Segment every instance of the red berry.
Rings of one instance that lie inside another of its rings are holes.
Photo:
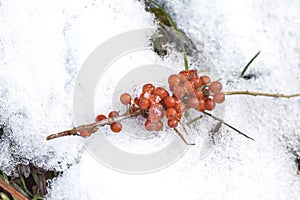
[[[225,95],[222,93],[216,93],[218,94],[214,94],[213,98],[214,98],[215,103],[219,103],[217,104],[223,103],[225,99]]]
[[[177,100],[175,106],[174,107],[178,113],[184,113],[186,109],[186,107],[184,103],[179,100]]]
[[[167,123],[170,128],[174,128],[177,127],[178,123],[178,120],[176,119],[169,119]]]
[[[202,85],[206,85],[210,82],[210,78],[207,76],[201,76],[200,78]]]
[[[142,92],[145,93],[153,94],[155,87],[151,84],[145,84],[144,86],[143,84]]]
[[[165,98],[164,101],[163,100],[165,106],[168,107],[173,107],[175,104],[175,99],[176,98],[169,96]]]
[[[195,89],[199,88],[202,84],[201,80],[198,78],[194,79],[191,80],[193,85]]]
[[[156,122],[163,118],[164,116],[164,109],[162,105],[160,104],[154,104],[156,105],[151,105],[149,109],[148,115],[148,119],[152,121],[152,122]]]
[[[156,89],[155,87],[154,94],[158,96],[162,99],[167,98],[165,97],[169,96],[169,94],[167,90],[165,88],[161,87],[157,87]]]
[[[111,111],[108,116],[110,118],[119,116],[119,113],[116,111]]]
[[[130,103],[131,99],[131,98],[130,94],[126,93],[124,93],[120,96],[120,100],[122,104],[127,105]]]
[[[198,110],[202,112],[204,112],[206,108],[205,105],[205,100],[201,99],[199,101],[199,106]]]
[[[163,128],[163,124],[161,120],[160,122],[160,120],[156,122],[152,122],[151,120],[146,120],[145,124],[144,125],[147,131],[159,131]]]
[[[102,114],[101,114],[97,116],[95,120],[96,122],[101,121],[104,119],[106,119],[106,116]]]
[[[193,108],[197,110],[199,107],[199,102],[198,98],[194,97],[192,99],[191,97],[188,101],[188,104],[190,108]]]
[[[198,78],[197,70],[189,70],[189,80]]]
[[[150,100],[146,98],[141,98],[139,101],[139,107],[142,109],[148,109],[150,105]]]
[[[110,129],[114,132],[118,133],[119,132],[122,130],[122,124],[115,122],[110,125]]]
[[[79,132],[79,135],[82,137],[89,137],[91,134],[91,132],[87,130],[83,130]]]
[[[139,98],[137,97],[134,98],[134,103],[137,105],[139,105]]]
[[[208,88],[211,92],[216,93],[217,93],[221,92],[222,88],[222,84],[218,81],[213,81],[209,86]]]
[[[202,99],[203,97],[203,92],[200,90],[198,89],[193,92],[195,92],[195,96],[199,99]]]
[[[190,94],[194,93],[194,89],[192,83],[189,81],[185,81],[183,85],[183,89],[184,88],[186,93],[189,94]]]
[[[175,96],[179,99],[183,98],[184,97],[186,93],[184,88],[178,85],[179,86],[175,86],[174,89],[174,91],[173,92]]]
[[[170,76],[169,76],[168,80],[169,86],[172,86],[173,87],[180,84],[180,79],[178,75],[174,74]]]
[[[180,80],[182,83],[185,82],[189,77],[189,72],[185,70],[184,70],[180,72],[179,73]]]
[[[150,99],[149,97],[150,105],[154,105],[160,102],[161,100],[161,98],[159,96],[155,95],[151,95]]]
[[[213,110],[215,108],[215,104],[214,100],[210,99],[212,98],[207,98],[205,101],[205,109],[208,110]]]
[[[176,119],[177,117],[177,113],[176,109],[172,108],[168,108],[166,111],[166,115],[167,119]]]

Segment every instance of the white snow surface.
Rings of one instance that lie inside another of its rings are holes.
[[[201,160],[197,157],[197,149],[191,149],[175,164],[159,172],[143,175],[124,174],[110,169],[95,161],[82,147],[81,138],[69,137],[45,142],[46,135],[74,126],[72,108],[72,93],[78,71],[86,58],[98,45],[115,35],[130,30],[155,26],[152,16],[144,11],[142,3],[134,0],[89,1],[51,0],[10,1],[0,0],[0,7],[0,122],[10,129],[9,139],[1,139],[0,144],[0,168],[10,173],[16,162],[25,163],[32,162],[37,165],[49,169],[64,170],[63,175],[52,181],[47,199],[103,199],[107,200],[124,199],[212,199],[300,199],[300,177],[296,173],[295,156],[300,154],[299,98],[289,99],[243,96],[226,96],[226,110],[224,120],[255,138],[255,142],[246,139],[230,129],[223,126],[217,140],[217,145],[207,157]],[[300,1],[259,0],[221,1],[175,0],[177,1],[160,1],[168,10],[178,25],[195,43],[197,47],[206,53],[214,64],[213,68],[223,77],[222,82],[225,91],[242,90],[260,91],[291,94],[300,92]],[[245,64],[260,50],[261,54],[250,67],[249,72],[257,74],[257,79],[244,80],[238,77]]]

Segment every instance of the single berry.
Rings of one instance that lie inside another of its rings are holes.
[[[199,89],[198,89],[194,91],[195,95],[199,100],[203,98],[203,92]]]
[[[110,118],[116,117],[120,115],[119,114],[117,111],[111,111],[108,116]]]
[[[175,86],[174,89],[174,91],[173,92],[175,96],[179,99],[183,98],[184,97],[186,93],[184,88],[178,85],[179,86]]]
[[[167,90],[165,88],[161,87],[157,87],[156,89],[155,87],[154,94],[158,96],[162,99],[167,98],[165,97],[169,96],[169,94]]]
[[[148,119],[152,121],[152,122],[156,122],[163,118],[164,116],[164,109],[162,105],[160,104],[154,104],[156,105],[151,105],[149,109],[148,115]]]
[[[91,132],[87,130],[83,130],[79,132],[79,135],[82,137],[89,137],[91,134]]]
[[[178,123],[178,120],[176,119],[169,119],[167,123],[170,128],[174,128],[177,127]]]
[[[102,114],[101,114],[97,116],[95,120],[96,122],[101,121],[104,119],[106,119],[106,116]]]
[[[183,83],[183,87],[186,93],[186,94],[190,94],[194,93],[194,88],[191,82],[190,81],[186,81]]]
[[[205,76],[201,76],[200,78],[202,85],[208,85],[206,84],[210,83],[210,78],[209,77],[204,75]]]
[[[151,95],[149,99],[150,103],[150,105],[153,105],[158,104],[161,100],[161,98],[157,95]]]
[[[177,113],[176,109],[172,108],[168,108],[166,111],[166,115],[167,119],[176,119],[177,117]]]
[[[199,101],[199,106],[198,110],[202,112],[204,112],[206,108],[205,105],[205,100],[201,99]]]
[[[191,81],[195,89],[199,88],[202,84],[201,80],[198,78],[194,78],[196,79],[192,79]]]
[[[173,107],[174,106],[176,102],[175,103],[175,98],[170,96],[166,97],[163,101],[165,106],[171,108],[169,107]]]
[[[193,108],[197,110],[199,107],[199,102],[198,98],[194,97],[193,97],[189,99],[188,102],[188,106],[191,108]]]
[[[122,129],[122,124],[115,122],[111,124],[110,127],[111,130],[116,133],[120,132]]]
[[[139,101],[139,107],[142,109],[148,109],[150,105],[150,100],[146,98],[141,98]]]
[[[131,102],[131,98],[130,94],[126,93],[123,93],[120,97],[120,101],[122,104],[127,105]]]
[[[151,84],[146,84],[142,86],[144,87],[142,89],[143,93],[146,93],[153,94],[155,87]]]
[[[222,88],[222,84],[218,81],[213,81],[209,86],[208,88],[211,92],[216,93],[217,93],[221,92]]]
[[[214,100],[210,99],[212,98],[207,98],[205,101],[205,109],[208,110],[213,110],[215,108],[215,104]]]
[[[213,98],[216,104],[217,102],[219,104],[224,102],[225,98],[225,97],[224,93],[221,92],[219,93],[214,94]]]
[[[169,86],[172,86],[173,87],[180,84],[180,77],[178,75],[174,74],[170,76],[169,76],[168,80]]]

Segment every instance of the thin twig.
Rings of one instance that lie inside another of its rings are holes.
[[[202,117],[203,116],[199,116],[195,118],[188,122],[187,123],[188,126],[191,126],[189,125],[201,119]]]
[[[4,189],[4,190],[8,192],[13,196],[20,200],[27,200],[29,199],[22,194],[12,187],[10,185],[0,178],[0,187]]]
[[[100,127],[106,125],[113,124],[111,123],[122,121],[122,120],[137,116],[141,114],[141,111],[139,110],[131,113],[126,112],[126,113],[122,115],[117,117],[109,118],[96,122],[90,124],[84,125],[79,126],[72,129],[55,134],[52,134],[46,137],[46,140],[50,140],[56,138],[73,135],[74,136],[79,136],[79,132],[86,130],[91,131],[91,133],[93,133],[97,131],[98,127]]]
[[[183,129],[187,136],[188,135],[189,135],[188,131],[187,131],[185,126],[180,120],[178,121],[180,125],[181,125]]]
[[[255,141],[255,140],[244,133],[237,129],[231,125],[227,123],[221,119],[215,116],[210,113],[204,111],[203,113],[220,122],[232,129],[236,131],[238,133],[242,135],[247,138],[252,140]]]
[[[188,143],[180,132],[177,128],[174,128],[174,130],[184,142],[185,144],[190,145],[195,145],[195,143]]]
[[[283,98],[288,98],[299,97],[300,95],[300,94],[290,94],[292,95],[280,94],[269,93],[259,92],[243,91],[232,91],[230,92],[222,92],[226,95],[243,95],[260,96],[272,97]]]

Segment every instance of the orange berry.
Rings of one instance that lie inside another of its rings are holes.
[[[96,122],[101,121],[104,119],[106,119],[106,116],[102,114],[101,114],[97,116],[95,120]]]
[[[144,86],[143,84],[142,92],[145,93],[153,94],[155,88],[154,85],[150,84],[145,84]]]
[[[167,90],[165,88],[161,87],[157,87],[156,89],[155,87],[154,94],[158,96],[162,99],[167,98],[165,97],[169,96],[169,94]]]
[[[168,107],[173,107],[174,106],[176,102],[175,103],[175,98],[170,96],[169,96],[165,98],[164,101],[163,100],[165,106]]]
[[[200,78],[202,85],[208,85],[206,84],[210,83],[210,78],[209,77],[204,75],[205,76],[201,76]]]
[[[120,97],[120,102],[125,105],[128,105],[130,103],[131,99],[131,98],[130,94],[126,93],[123,93]]]
[[[178,123],[178,120],[176,119],[169,119],[167,123],[170,128],[174,128],[177,127]]]
[[[147,98],[140,98],[139,103],[139,107],[142,109],[148,109],[150,105],[150,100]]]
[[[207,98],[205,101],[205,109],[208,110],[213,110],[215,108],[215,104],[214,100],[210,99],[212,98]]]
[[[176,109],[172,108],[168,108],[166,111],[166,115],[167,119],[176,119],[177,117],[177,113]]]
[[[83,130],[79,132],[79,135],[82,137],[89,137],[91,134],[91,132],[87,130]]]
[[[116,133],[120,132],[122,129],[122,124],[115,122],[111,124],[110,127],[111,130]]]
[[[110,118],[119,116],[119,113],[116,111],[111,111],[108,116]]]

